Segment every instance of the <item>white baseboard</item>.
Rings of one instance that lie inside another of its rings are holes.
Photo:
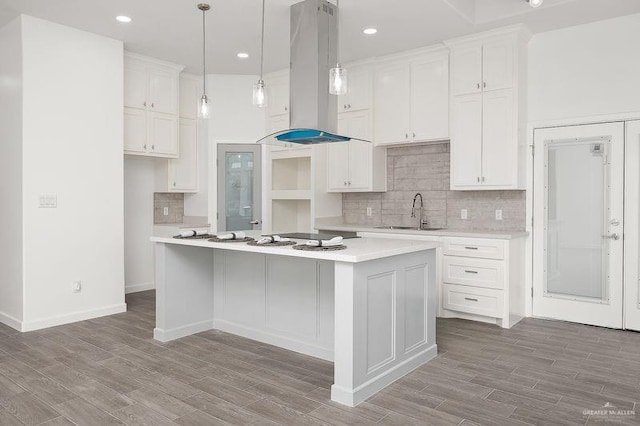
[[[269,344],[293,351],[325,360],[330,361],[334,361],[334,352],[333,348],[325,348],[302,341],[274,334],[222,320],[214,320],[214,328],[226,332],[261,342]]]
[[[155,288],[155,283],[153,282],[149,282],[147,283],[143,283],[127,285],[125,283],[125,294],[133,293],[150,290],[154,290]]]
[[[2,312],[0,312],[0,323],[2,323],[16,330],[21,331],[22,329],[22,321],[21,321],[14,317],[9,315]]]
[[[210,330],[213,328],[213,324],[211,320],[207,320],[200,322],[186,325],[181,327],[165,330],[154,328],[154,339],[163,342],[167,342],[201,332]]]
[[[391,369],[387,370],[352,390],[337,386],[334,384],[331,388],[331,399],[336,402],[352,407],[356,406],[375,394],[384,388],[412,371],[423,364],[429,361],[437,356],[437,345],[434,344],[400,363]]]
[[[127,304],[123,303],[104,307],[55,316],[47,318],[23,322],[21,332],[32,331],[55,326],[81,321],[94,318],[126,312]]]

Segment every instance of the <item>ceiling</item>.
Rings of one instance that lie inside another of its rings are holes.
[[[523,0],[341,0],[341,56],[343,62],[392,53],[433,44],[446,39],[515,23],[524,23],[535,33],[636,13],[640,13],[640,0],[545,0],[541,8],[533,9]],[[124,41],[127,50],[186,65],[190,72],[201,74],[201,12],[196,8],[197,0],[0,0],[0,27],[22,13]],[[207,16],[208,72],[224,74],[257,74],[259,70],[260,10],[262,0],[206,0],[213,6]],[[289,56],[289,6],[300,0],[266,0],[265,71],[272,71],[287,68]],[[115,15],[129,15],[134,21],[126,25],[116,22]],[[375,36],[364,36],[361,31],[367,27],[376,27],[379,31]],[[237,52],[247,52],[251,57],[243,60],[236,58]]]

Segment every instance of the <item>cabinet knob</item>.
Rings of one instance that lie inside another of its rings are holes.
[[[147,101],[143,102],[143,104],[146,108],[147,105],[147,102],[145,102]]]
[[[416,138],[416,134],[414,131],[412,135],[413,135],[413,138]]]
[[[344,185],[345,186],[347,186],[347,182],[345,180]]]
[[[155,107],[154,103],[151,103],[151,107],[154,108]]]
[[[151,148],[153,150],[155,150],[155,145],[152,145]]]
[[[481,179],[481,182],[484,183],[485,182],[485,178],[484,175]]]
[[[176,187],[176,182],[173,182],[173,187]]]
[[[405,139],[408,139],[409,138],[408,133],[405,133]]]
[[[480,180],[480,177],[477,177],[477,181],[479,184]]]
[[[486,82],[483,82],[483,88],[486,88],[487,86]]]
[[[143,147],[146,151],[147,148],[147,145],[145,144],[144,143]]]
[[[345,104],[344,103],[343,109],[347,109],[347,105]]]
[[[477,88],[480,89],[480,83],[477,83]]]
[[[348,104],[348,109],[351,109],[351,104]]]
[[[284,108],[285,111],[288,111],[288,107],[286,105]]]
[[[349,181],[348,183],[349,187],[351,185],[351,181]]]

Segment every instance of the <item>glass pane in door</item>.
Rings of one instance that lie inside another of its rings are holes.
[[[605,238],[608,232],[609,223],[609,183],[607,157],[610,147],[610,141],[603,139],[571,139],[573,140],[550,141],[545,144],[547,157],[546,166],[546,239],[545,243],[546,257],[545,273],[546,277],[545,296],[596,299],[604,301],[609,299],[608,291],[609,239]]]
[[[249,152],[227,152],[225,156],[226,173],[225,180],[226,231],[232,231],[252,229],[252,225],[250,223],[253,219],[253,210],[254,154]]]

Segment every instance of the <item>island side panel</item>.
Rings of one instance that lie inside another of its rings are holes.
[[[356,406],[385,387],[436,356],[437,348],[435,341],[435,320],[437,306],[435,249],[359,263],[335,262],[335,379],[332,388],[332,400],[350,406]]]
[[[333,262],[286,256],[223,250],[215,250],[215,260],[214,327],[220,330],[327,360],[333,360],[334,328],[334,304]]]
[[[213,328],[213,250],[204,248],[160,243],[155,243],[156,257],[156,327],[154,331],[154,339],[165,342]]]

